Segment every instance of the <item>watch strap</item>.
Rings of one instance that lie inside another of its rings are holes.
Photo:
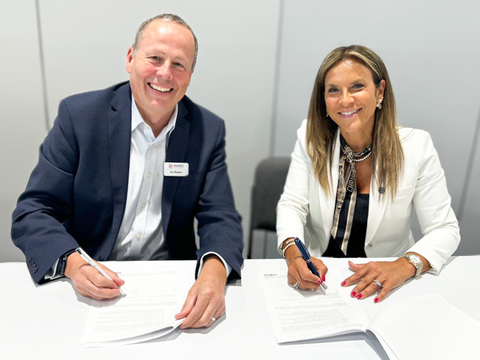
[[[414,276],[415,278],[421,275],[423,268],[423,263],[420,258],[417,255],[407,254],[406,253],[405,257],[409,263],[413,265],[415,268],[416,269],[415,272]]]
[[[66,266],[66,261],[69,255],[70,255],[75,252],[75,249],[72,249],[60,257],[57,266],[57,270],[56,275],[59,276],[64,276],[64,274]]]

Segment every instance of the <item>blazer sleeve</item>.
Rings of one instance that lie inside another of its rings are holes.
[[[74,175],[78,158],[76,143],[67,109],[63,101],[60,105],[57,119],[52,129],[41,146],[39,160],[31,175],[25,191],[18,199],[17,206],[12,215],[12,240],[25,254],[28,268],[35,282],[40,283],[47,272],[61,255],[77,246],[76,242],[67,232],[62,223],[69,217],[72,207]]]
[[[309,157],[305,147],[306,125],[306,119],[297,132],[297,140],[292,154],[291,155],[291,160],[284,189],[277,206],[277,220],[276,224],[277,232],[278,250],[281,254],[281,246],[284,240],[290,237],[298,237],[304,240],[304,232],[305,226],[309,212],[309,194],[311,166]]]
[[[233,279],[240,278],[241,267],[243,264],[243,234],[240,215],[235,208],[234,199],[232,190],[227,170],[225,146],[225,126],[223,120],[218,122],[219,126],[217,135],[207,165],[205,180],[198,203],[198,209],[196,216],[198,223],[198,233],[200,240],[200,245],[196,258],[201,259],[204,254],[210,252],[214,252],[221,256],[232,268],[229,279]],[[197,261],[197,272],[201,261]]]
[[[414,134],[416,146],[416,153],[418,173],[413,200],[416,214],[424,236],[412,246],[408,251],[419,253],[427,259],[432,267],[433,272],[438,273],[444,264],[457,248],[460,241],[460,234],[458,222],[451,206],[451,198],[448,191],[444,172],[430,136],[426,131],[414,130]]]

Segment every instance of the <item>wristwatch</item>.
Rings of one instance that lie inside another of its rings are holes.
[[[69,255],[70,255],[76,251],[74,248],[73,250],[71,250],[66,253],[61,257],[59,259],[57,267],[56,275],[60,276],[64,276],[64,274],[66,267],[66,261]]]
[[[416,269],[415,275],[414,276],[415,278],[419,276],[422,272],[423,268],[423,263],[419,256],[415,255],[416,254],[407,253],[405,256],[405,257],[409,263],[413,265]]]

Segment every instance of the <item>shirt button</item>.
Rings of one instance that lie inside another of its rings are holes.
[[[369,243],[371,244],[368,244],[369,249],[370,248],[373,247],[373,244]]]
[[[136,234],[136,239],[139,240],[141,238],[141,234],[139,233]]]
[[[149,178],[151,177],[151,173],[147,173],[146,177]]]
[[[141,203],[141,208],[144,208],[146,206],[145,202],[143,203]]]

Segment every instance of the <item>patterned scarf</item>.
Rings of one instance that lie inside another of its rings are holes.
[[[341,134],[340,136],[342,155],[339,162],[339,177],[337,191],[336,203],[333,223],[331,231],[331,235],[335,240],[344,254],[346,254],[351,233],[357,196],[355,161],[363,161],[371,155],[371,146],[359,153],[354,153],[352,149],[347,145],[345,140]],[[354,157],[362,157],[364,158],[356,159]]]

